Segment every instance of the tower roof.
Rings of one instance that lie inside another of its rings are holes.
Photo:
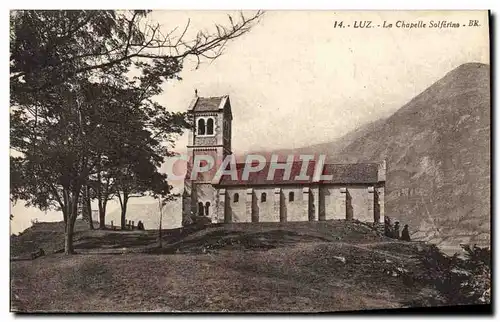
[[[190,106],[188,111],[205,112],[214,111],[218,111],[223,110],[229,97],[228,95],[218,97],[195,97]]]

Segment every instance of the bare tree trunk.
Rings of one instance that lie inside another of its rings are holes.
[[[98,175],[98,187],[97,192],[99,211],[99,223],[100,229],[105,229],[105,219],[106,213],[107,203],[109,200],[110,193],[108,184],[107,183],[104,190],[103,190],[100,183],[101,181],[101,177],[99,173]]]
[[[102,183],[101,179],[102,181],[101,171],[100,166],[97,173],[96,191],[98,204],[99,214],[99,228],[101,229],[105,229],[105,212],[103,208],[103,202]],[[99,163],[100,161],[100,156],[99,158]]]
[[[158,238],[159,246],[161,249],[162,245],[162,207],[161,196],[159,199],[159,208],[160,214]]]
[[[90,198],[90,188],[87,184],[84,189],[84,195],[85,193],[83,200],[84,198],[83,207],[84,213],[85,213],[88,220],[89,228],[91,230],[95,229],[93,225],[92,210]]]
[[[74,253],[73,242],[74,228],[74,224],[71,223],[71,220],[68,220],[66,224],[65,235],[65,247],[64,251],[65,255],[70,255]]]
[[[99,228],[101,229],[105,229],[105,212],[103,208],[101,203],[99,201]]]
[[[105,194],[104,193],[102,202],[99,202],[99,219],[100,229],[105,229],[105,219],[107,206],[108,198],[108,194]]]
[[[65,227],[65,248],[64,253],[67,255],[74,254],[73,240],[74,232],[74,227],[77,215],[79,194],[81,188],[73,190],[72,196],[68,199],[69,203],[67,208],[69,212],[67,215],[67,219]]]
[[[126,225],[126,205],[123,205],[122,209],[121,210],[121,229],[124,230]]]
[[[128,199],[129,199],[127,194],[124,194],[123,200],[121,203],[121,228],[123,231],[126,227],[126,216]]]

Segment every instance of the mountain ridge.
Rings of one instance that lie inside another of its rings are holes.
[[[490,243],[490,235],[490,78],[489,65],[478,63],[466,63],[455,68],[404,105],[389,117],[371,123],[356,130],[361,135],[334,140],[334,145],[341,148],[333,151],[329,161],[348,163],[387,160],[386,204],[386,215],[410,224],[416,238],[426,240],[445,245],[476,242],[480,244]],[[308,149],[295,149],[296,154]]]

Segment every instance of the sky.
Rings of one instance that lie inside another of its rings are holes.
[[[211,62],[205,62],[195,70],[195,62],[187,62],[181,74],[182,81],[170,81],[164,85],[164,93],[156,99],[173,111],[185,111],[194,97],[194,89],[201,97],[230,95],[233,115],[232,150],[238,154],[254,151],[294,148],[331,141],[366,123],[388,116],[453,69],[464,63],[473,62],[489,63],[488,28],[487,13],[483,11],[451,12],[436,11],[432,12],[363,11],[351,12],[317,11],[267,11],[252,31],[227,44],[224,55]],[[189,19],[190,27],[185,35],[190,38],[199,30],[215,30],[214,23],[228,24],[228,12],[206,11],[154,11],[149,18],[162,24],[162,32],[167,32],[178,26],[180,33]],[[13,207],[14,220],[10,223],[12,234],[30,227],[32,218],[41,221],[62,220],[62,214],[55,212],[44,213],[32,208],[24,208],[21,203]],[[419,29],[387,28],[353,29],[354,22],[371,21],[373,26],[399,22],[426,22],[443,20],[460,23],[460,28],[425,28]],[[176,151],[184,154],[188,142],[186,133],[177,140]],[[470,20],[479,20],[480,27],[462,27]],[[334,28],[335,21],[351,25],[351,27]],[[134,203],[152,203],[149,199],[135,199]],[[111,213],[119,205],[114,201],[109,207]],[[249,17],[253,12],[245,12]]]

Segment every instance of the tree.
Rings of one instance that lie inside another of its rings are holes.
[[[139,113],[144,113],[143,118],[134,113],[134,118],[127,121],[129,129],[137,128],[120,139],[126,142],[118,149],[126,149],[120,152],[128,157],[119,161],[113,170],[114,178],[114,190],[119,200],[121,208],[121,225],[123,230],[126,222],[127,203],[131,198],[144,196],[148,192],[153,196],[162,196],[166,198],[170,191],[166,175],[159,173],[158,169],[164,161],[165,157],[173,156],[171,149],[174,145],[176,135],[181,135],[183,131],[190,126],[185,113],[171,113],[162,106],[150,101],[140,106]],[[143,126],[147,131],[141,130]],[[130,147],[138,147],[133,149]]]
[[[158,186],[166,184],[166,177],[158,173],[158,169],[166,157],[174,155],[171,151],[177,136],[190,126],[187,120],[186,113],[172,113],[152,99],[161,92],[161,83],[155,72],[146,69],[142,76],[135,78],[130,82],[112,88],[108,88],[101,100],[107,104],[109,117],[100,117],[106,121],[101,128],[102,134],[96,137],[106,137],[98,142],[97,165],[97,173],[92,181],[92,185],[99,208],[101,228],[104,228],[104,221],[107,201],[116,195],[120,201],[121,211],[121,228],[125,229],[127,204],[130,198],[143,196],[147,192],[158,193]],[[175,75],[181,69],[173,65],[169,75]]]
[[[161,70],[167,65],[174,61],[181,66],[186,58],[194,57],[199,64],[202,58],[215,59],[221,55],[227,42],[241,36],[249,31],[254,23],[262,16],[263,12],[259,11],[249,17],[241,14],[237,20],[230,16],[228,26],[216,24],[213,32],[199,31],[194,38],[186,39],[190,24],[189,20],[183,28],[177,27],[165,33],[159,23],[152,23],[147,19],[148,11],[76,10],[40,11],[30,10],[12,11],[10,34],[11,100],[18,104],[38,102],[38,95],[26,97],[26,93],[37,92],[48,89],[80,75],[122,73],[133,64],[147,64],[152,69]]]
[[[126,218],[128,202],[132,198],[145,196],[148,191],[152,192],[158,189],[156,187],[162,183],[167,185],[166,176],[163,177],[157,170],[157,166],[151,167],[150,159],[142,158],[139,160],[134,161],[136,162],[123,167],[121,172],[117,172],[116,187],[116,195],[119,200],[121,211],[121,228],[125,230],[126,222]]]
[[[27,106],[23,109],[13,108],[11,114],[11,147],[19,156],[11,156],[11,171],[16,174],[11,181],[11,195],[14,200],[21,199],[25,200],[28,206],[35,206],[43,210],[54,208],[62,211],[65,224],[65,250],[68,254],[74,252],[72,243],[74,223],[78,214],[78,207],[81,191],[93,167],[89,157],[89,147],[86,138],[92,125],[87,118],[92,105],[81,101],[76,95],[70,84],[61,84],[47,96],[43,106]]]
[[[135,165],[137,157],[146,158],[150,163],[142,163],[134,170],[144,178],[149,175],[151,190],[158,189],[158,175],[150,177],[163,159],[161,144],[153,135],[162,138],[169,136],[176,125],[169,127],[156,128],[148,129],[149,122],[156,124],[157,116],[149,116],[147,105],[129,104],[121,107],[120,101],[113,102],[111,93],[116,94],[116,86],[102,83],[91,83],[81,80],[77,92],[72,84],[61,85],[59,95],[50,97],[42,108],[14,109],[11,115],[11,147],[21,155],[10,159],[13,176],[11,193],[14,200],[21,199],[26,200],[28,206],[35,206],[43,210],[54,208],[62,210],[66,226],[66,234],[65,249],[68,254],[73,252],[72,239],[74,223],[78,215],[78,208],[82,201],[81,191],[90,185],[95,192],[98,199],[101,217],[100,223],[103,227],[106,204],[113,191],[112,187],[118,168],[127,162]],[[101,189],[104,176],[105,188]],[[107,108],[102,110],[102,104],[106,104]],[[179,124],[179,132],[183,125]],[[62,109],[58,104],[64,104]]]
[[[159,25],[149,23],[146,18],[147,13],[142,11],[16,11],[11,14],[10,46],[11,132],[11,149],[15,151],[11,157],[11,197],[14,202],[19,199],[25,200],[27,206],[35,206],[43,210],[53,208],[61,210],[65,224],[65,254],[73,254],[73,232],[82,190],[97,177],[100,185],[103,177],[116,179],[117,169],[123,169],[123,160],[130,160],[134,155],[131,150],[138,147],[136,143],[150,142],[145,146],[151,151],[149,161],[168,155],[168,146],[162,146],[162,139],[171,140],[171,135],[179,126],[181,116],[169,113],[146,95],[144,100],[140,93],[160,93],[163,81],[176,77],[187,57],[214,59],[220,56],[227,41],[245,34],[263,13],[259,12],[249,18],[241,15],[239,22],[234,22],[231,16],[228,28],[217,24],[213,33],[199,32],[193,40],[184,39],[189,23],[177,37],[174,31],[167,33],[162,32]],[[135,132],[122,126],[128,122],[113,124],[106,114],[109,108],[121,115],[117,120],[123,119],[124,113],[132,113],[143,124],[132,127]],[[167,191],[164,180],[160,175],[154,185],[155,195],[158,190]],[[131,79],[125,75],[132,70],[142,76]],[[122,97],[121,104],[128,98],[131,104],[119,107],[117,97]],[[138,134],[142,141],[132,141],[133,135]],[[124,95],[127,90],[131,96]]]

